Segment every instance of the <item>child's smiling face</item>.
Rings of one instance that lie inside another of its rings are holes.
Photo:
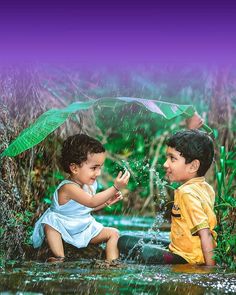
[[[75,165],[72,170],[72,178],[82,185],[86,184],[87,185],[91,185],[96,181],[97,177],[101,175],[101,169],[104,163],[106,154],[103,152],[104,153],[100,153],[88,154],[87,160],[80,165],[72,164],[70,165]]]
[[[196,177],[196,173],[193,173],[192,166],[192,162],[187,164],[185,163],[185,159],[175,148],[169,147],[168,146],[166,153],[167,160],[164,164],[164,167],[166,171],[166,176],[170,182],[185,182],[194,177]]]

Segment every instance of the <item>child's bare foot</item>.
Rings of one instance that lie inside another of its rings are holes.
[[[65,258],[66,257],[50,257],[45,261],[51,263],[58,262],[56,263],[60,262],[58,263],[64,262]]]
[[[124,263],[122,263],[122,261],[118,258],[116,259],[115,259],[111,261],[110,262],[110,266],[114,267],[118,267],[119,268],[124,267]]]

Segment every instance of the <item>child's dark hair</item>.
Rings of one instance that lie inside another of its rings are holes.
[[[192,162],[194,159],[198,159],[200,162],[200,166],[197,172],[197,176],[204,176],[207,171],[210,167],[214,158],[214,148],[213,141],[210,136],[206,133],[202,131],[195,129],[180,131],[176,133],[167,139],[166,143],[169,147],[174,148],[185,158],[185,164]]]
[[[97,140],[87,135],[83,134],[77,134],[67,138],[64,142],[62,146],[61,155],[59,161],[62,167],[65,172],[70,173],[70,164],[73,163],[80,165],[87,160],[88,153],[89,154],[100,153],[105,152],[105,150],[102,144]]]

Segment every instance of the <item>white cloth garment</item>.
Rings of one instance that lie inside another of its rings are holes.
[[[73,200],[68,201],[65,205],[59,205],[58,200],[58,192],[59,188],[66,184],[71,183],[75,184],[76,183],[68,180],[63,180],[59,185],[54,193],[52,203],[50,208],[48,208],[35,224],[34,230],[31,238],[35,249],[41,246],[43,242],[45,237],[44,228],[44,224],[48,224],[56,230],[61,233],[62,238],[65,242],[70,244],[78,248],[82,248],[87,246],[92,238],[93,238],[99,234],[103,228],[103,225],[95,220],[91,213],[93,209],[85,206]],[[97,186],[96,182],[91,186],[89,187],[85,185],[83,188],[85,191],[91,194],[95,194]]]

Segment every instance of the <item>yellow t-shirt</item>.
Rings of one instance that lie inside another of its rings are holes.
[[[182,185],[175,191],[174,202],[172,213],[171,232],[170,236],[171,240],[169,247],[171,251],[179,255],[191,264],[200,264],[205,263],[201,246],[201,242],[197,232],[199,229],[209,228],[214,239],[216,239],[216,232],[213,230],[217,223],[213,208],[214,208],[215,194],[213,188],[206,182],[204,177],[197,177],[188,181]]]

